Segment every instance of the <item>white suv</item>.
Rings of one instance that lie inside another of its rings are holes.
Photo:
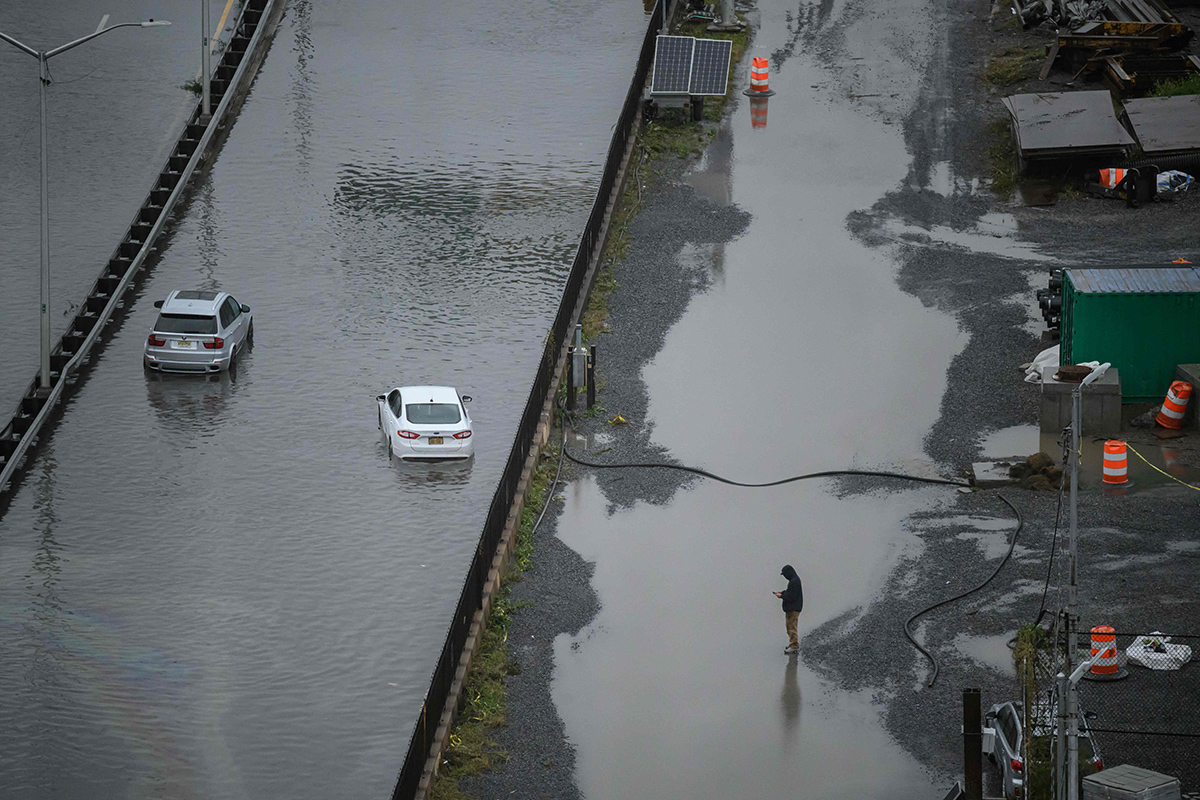
[[[187,373],[213,373],[228,370],[239,356],[253,343],[253,321],[249,306],[240,304],[227,292],[178,290],[169,294],[166,300],[153,303],[161,312],[144,346],[144,365],[148,370]]]

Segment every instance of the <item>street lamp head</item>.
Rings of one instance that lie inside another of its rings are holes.
[[[140,23],[141,27],[167,26],[171,25],[171,22],[163,20],[159,20],[149,19],[151,20],[144,21]]]

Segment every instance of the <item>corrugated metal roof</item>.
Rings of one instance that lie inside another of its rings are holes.
[[[1077,291],[1083,293],[1200,293],[1200,268],[1192,267],[1113,269],[1071,269],[1065,270]]]

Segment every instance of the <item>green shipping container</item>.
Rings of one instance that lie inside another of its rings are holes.
[[[1111,362],[1119,371],[1124,403],[1161,401],[1174,378],[1176,364],[1200,363],[1200,269],[1191,266],[1166,268],[1092,269],[1064,269],[1060,333],[1060,365],[1092,361]]]

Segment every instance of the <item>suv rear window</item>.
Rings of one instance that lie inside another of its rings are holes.
[[[198,315],[170,314],[162,313],[154,325],[154,331],[162,333],[193,334],[216,334],[218,329],[216,318],[212,316]]]
[[[416,424],[452,424],[461,421],[461,415],[457,405],[448,403],[427,403],[423,404],[406,404],[406,417],[409,422]]]

